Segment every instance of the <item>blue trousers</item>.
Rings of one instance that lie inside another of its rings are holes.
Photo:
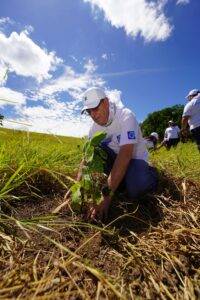
[[[191,130],[192,135],[196,143],[199,150],[200,152],[200,126],[196,128]]]
[[[127,192],[128,196],[128,197],[133,198],[144,195],[145,194],[149,192],[152,192],[156,190],[158,182],[158,176],[155,168],[151,167],[146,161],[139,159],[131,159],[128,166],[126,173],[117,190],[123,192]],[[104,172],[108,175],[110,173],[117,155],[114,151],[107,146],[105,145],[101,145],[101,147],[107,154],[107,158],[105,164]]]

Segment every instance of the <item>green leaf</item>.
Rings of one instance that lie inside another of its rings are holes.
[[[103,163],[99,160],[97,160],[93,159],[93,160],[89,162],[87,166],[88,166],[88,169],[90,173],[95,172],[99,173],[103,173],[104,172],[104,168]]]
[[[90,141],[91,145],[94,146],[94,147],[99,145],[102,140],[106,137],[106,133],[101,131],[100,132],[96,132]]]
[[[93,185],[90,177],[89,174],[83,174],[82,181],[81,179],[81,184],[84,189],[84,190],[89,191],[91,190]]]
[[[95,194],[94,196],[93,194],[93,197],[95,204],[99,205],[102,201],[102,196],[100,192],[98,190]]]
[[[86,153],[87,153],[87,152],[91,145],[90,144],[90,140],[87,140],[84,144],[83,148],[83,152]]]
[[[74,184],[70,189],[72,193],[72,198],[71,196],[72,201],[71,203],[72,209],[78,212],[80,212],[81,207],[82,203],[81,184],[79,181],[78,183]]]

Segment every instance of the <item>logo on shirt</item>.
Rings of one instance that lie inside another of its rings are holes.
[[[127,134],[128,135],[128,139],[135,139],[135,132],[133,131],[128,131]]]
[[[120,143],[120,139],[121,135],[117,135],[117,139],[118,143]]]

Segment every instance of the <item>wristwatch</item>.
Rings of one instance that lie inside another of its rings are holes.
[[[106,185],[107,186],[103,186],[101,190],[102,195],[104,196],[108,196],[112,197],[114,194],[114,192]]]

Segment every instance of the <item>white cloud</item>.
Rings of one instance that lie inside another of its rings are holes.
[[[123,105],[123,104],[121,100],[121,91],[120,91],[116,89],[112,90],[107,89],[106,91],[106,95],[107,94],[109,99],[113,102],[117,104],[118,106],[122,107]]]
[[[29,29],[24,31],[19,34],[16,32],[12,32],[8,38],[4,33],[0,32],[0,61],[8,66],[10,71],[14,72],[18,75],[29,77],[33,77],[39,82],[40,82],[51,77],[50,72],[55,69],[57,65],[61,63],[62,60],[57,57],[54,52],[49,52],[46,50],[39,47],[36,43],[32,41],[28,34],[32,30],[30,26]]]
[[[0,62],[0,86],[6,85],[4,84],[6,83],[8,76],[8,69],[5,64],[4,64]]]
[[[49,98],[45,103],[45,107],[41,105],[33,107],[28,106],[18,107],[16,109],[18,115],[20,115],[20,120],[25,120],[31,125],[30,130],[37,132],[49,133],[59,135],[72,136],[81,137],[87,135],[92,122],[91,118],[80,114],[80,106],[78,110],[76,106],[77,102],[73,100],[67,103],[60,102],[53,98]],[[116,102],[119,106],[123,106],[121,99],[121,92],[118,90],[112,90],[106,89],[106,93],[111,101]],[[21,129],[20,124],[18,125],[8,125],[16,128]]]
[[[190,0],[177,0],[176,4],[179,5],[185,5],[190,3]]]
[[[89,60],[84,66],[87,72],[83,73],[77,73],[69,66],[65,66],[65,68],[63,74],[57,78],[49,81],[49,83],[44,85],[40,90],[38,94],[39,97],[44,97],[47,95],[52,95],[61,92],[68,92],[72,97],[76,99],[80,99],[80,96],[83,91],[84,90],[91,86],[103,86],[105,83],[103,79],[99,76],[98,76],[94,73],[97,67],[93,64],[92,60]]]
[[[4,18],[0,18],[0,28],[2,25],[9,24],[13,24],[13,21],[8,17],[2,17]]]
[[[8,38],[0,29],[0,98],[6,101],[0,101],[0,106],[12,105],[15,112],[15,116],[13,120],[20,123],[14,123],[5,121],[6,126],[10,128],[63,135],[74,136],[82,136],[87,135],[92,120],[88,117],[80,115],[81,101],[81,96],[84,90],[92,86],[105,86],[105,82],[100,75],[96,74],[97,66],[92,59],[86,59],[83,68],[83,72],[77,73],[72,67],[64,65],[61,59],[57,58],[55,53],[46,50],[41,48],[31,39],[29,35],[34,29],[30,26],[26,26],[25,30],[19,34],[13,31]],[[14,72],[18,75],[26,77],[34,77],[40,84],[38,90],[29,90],[29,97],[25,94],[11,89],[5,86],[9,72]],[[120,91],[114,90],[107,90],[109,98],[120,104]],[[52,78],[54,69],[60,65],[63,69],[63,73],[56,78]],[[66,100],[62,102],[58,100],[61,92],[66,92]],[[29,100],[40,100],[40,105],[35,101],[31,106]],[[6,24],[10,20],[0,20],[2,24]],[[73,60],[77,61],[76,57],[72,56]],[[31,125],[30,128],[26,123]],[[41,82],[45,79],[45,83]]]
[[[108,1],[100,0],[83,0],[84,2],[88,2],[92,5],[93,9],[98,8],[104,12],[105,19],[111,23],[111,25],[117,28],[124,28],[126,34],[134,38],[140,34],[146,41],[161,41],[165,40],[171,35],[172,27],[164,13],[164,7],[168,0],[146,1],[148,0],[106,0]]]
[[[56,101],[55,99],[50,99],[48,105],[49,103],[48,107],[40,106],[31,107],[25,106],[22,108],[18,108],[17,111],[18,115],[20,115],[20,120],[28,120],[28,123],[31,124],[30,130],[32,131],[62,135],[71,136],[75,136],[80,137],[88,134],[89,127],[91,123],[90,119],[80,115],[76,113],[73,109],[73,102],[71,107],[65,103]],[[16,124],[15,129],[17,125]]]
[[[105,53],[103,54],[102,55],[102,59],[107,60],[108,59],[108,55]]]
[[[9,88],[4,87],[0,87],[0,106],[11,105],[21,105],[25,103],[26,101],[26,97],[22,93],[12,90]]]
[[[89,59],[85,65],[84,66],[85,71],[86,69],[86,73],[94,73],[96,71],[97,67],[94,63],[92,59]]]

